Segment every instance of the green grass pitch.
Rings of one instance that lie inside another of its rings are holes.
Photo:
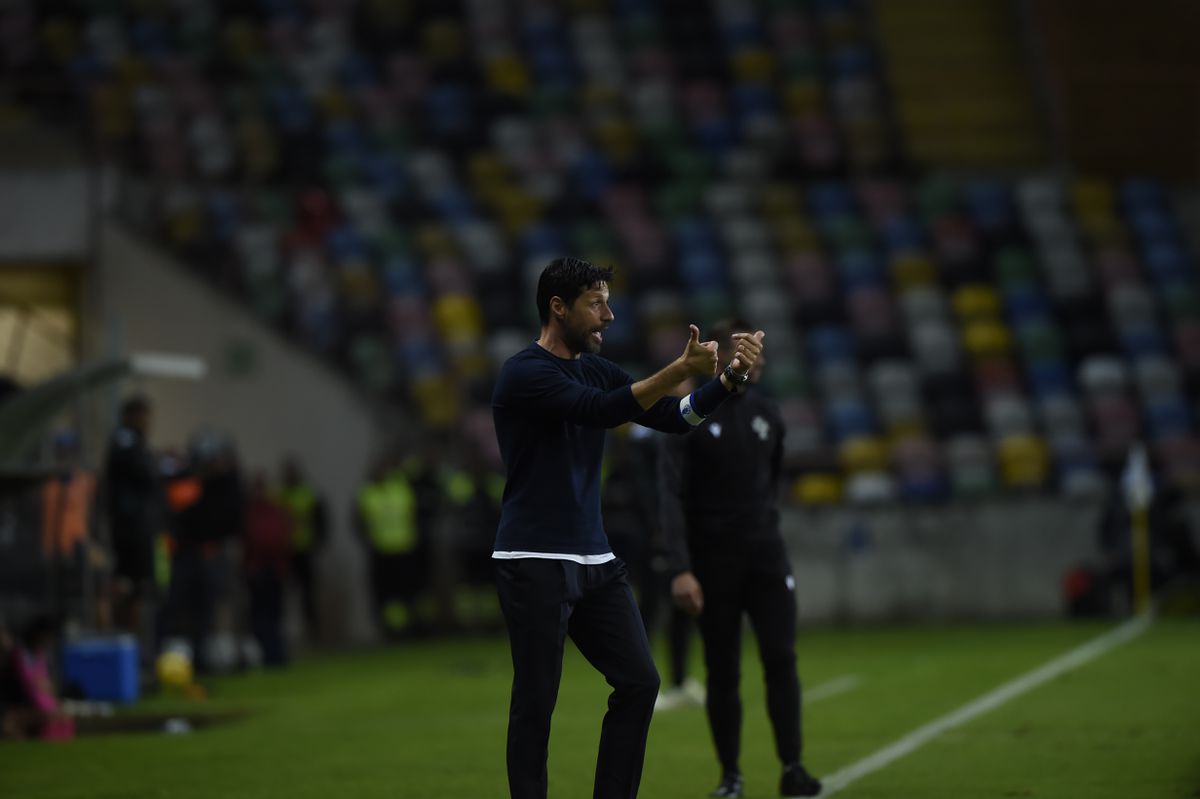
[[[496,639],[421,644],[307,659],[286,672],[233,676],[215,680],[207,703],[152,698],[137,710],[251,711],[244,720],[184,735],[142,734],[88,737],[66,744],[17,743],[0,745],[0,796],[18,799],[126,799],[224,797],[474,799],[507,797],[503,758],[510,665],[505,641]],[[840,796],[939,799],[987,797],[1158,799],[1200,797],[1200,622],[1159,620],[1145,635],[934,740],[906,757],[848,787]],[[858,688],[813,704],[805,713],[806,763],[819,776],[844,767],[999,685],[1103,632],[1100,624],[1004,625],[802,630],[799,645],[802,680],[810,687],[850,674],[861,679]],[[550,795],[555,799],[590,798],[596,746],[608,686],[569,645],[550,751]],[[653,799],[707,796],[718,776],[702,708],[688,707],[657,715],[651,730],[641,796]],[[745,649],[743,761],[748,797],[775,797],[778,772],[764,707],[761,676],[750,641]]]

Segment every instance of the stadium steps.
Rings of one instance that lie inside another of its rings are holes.
[[[1024,168],[1041,161],[1045,150],[1040,120],[1026,71],[1017,23],[1007,0],[907,0],[872,0],[878,42],[884,58],[896,112],[910,158],[923,165],[977,168]]]

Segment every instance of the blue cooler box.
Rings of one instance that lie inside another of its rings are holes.
[[[130,703],[137,701],[139,693],[138,645],[131,636],[83,639],[67,642],[64,647],[63,666],[64,681],[78,684],[88,700]]]

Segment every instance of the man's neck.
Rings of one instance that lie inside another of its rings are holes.
[[[580,353],[571,351],[557,331],[554,327],[544,327],[537,342],[543,349],[560,358],[568,360],[573,360],[580,357]]]

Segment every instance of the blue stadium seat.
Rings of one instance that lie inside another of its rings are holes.
[[[1186,403],[1180,397],[1170,398],[1151,399],[1145,406],[1146,419],[1152,435],[1156,439],[1178,434],[1190,433],[1192,428],[1189,410]]]
[[[842,399],[828,405],[828,420],[833,430],[835,443],[839,444],[850,438],[875,435],[877,431],[876,420],[868,407],[864,402],[848,399]]]
[[[853,337],[846,329],[834,326],[822,326],[812,330],[808,337],[808,348],[813,358],[818,362],[853,361],[855,357],[855,347]]]

